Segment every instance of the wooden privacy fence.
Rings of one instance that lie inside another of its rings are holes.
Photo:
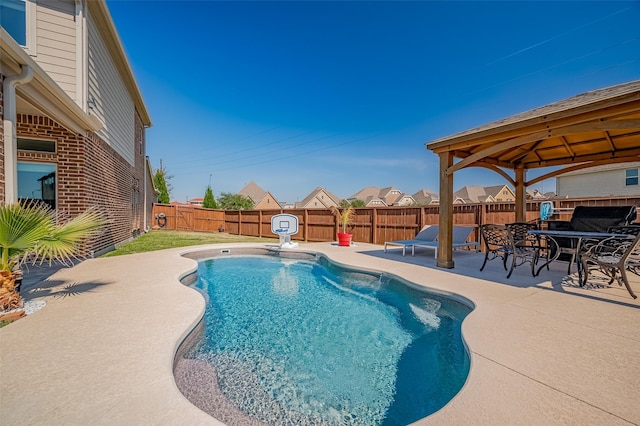
[[[335,241],[339,226],[335,215],[329,209],[298,209],[226,211],[187,206],[164,205],[156,204],[153,209],[154,227],[159,229],[216,232],[223,230],[227,233],[246,236],[277,238],[271,231],[271,219],[273,215],[285,213],[297,216],[299,223],[299,233],[292,236],[293,240],[313,242]],[[365,208],[357,208],[355,221],[349,232],[353,232],[353,241],[358,242],[382,244],[386,241],[412,239],[424,225],[438,225],[440,207],[436,206]],[[469,240],[480,241],[479,226],[488,223],[501,224],[515,222],[515,203],[499,203],[460,204],[454,206],[453,224],[471,226],[476,228]],[[640,195],[635,197],[553,199],[554,208],[571,209],[579,205],[598,206],[618,206],[631,205],[640,206]],[[527,206],[526,220],[530,222],[539,221],[540,201],[528,201]],[[551,220],[570,220],[571,210],[562,210],[559,214],[553,216]]]
[[[153,221],[152,225],[154,229],[178,230],[189,231],[212,232],[219,232],[220,229],[224,229],[225,219],[225,212],[220,210],[215,210],[189,206],[153,204]]]

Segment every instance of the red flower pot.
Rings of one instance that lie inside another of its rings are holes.
[[[347,247],[351,245],[352,235],[354,234],[350,233],[346,233],[338,232],[337,234],[339,246],[345,246]]]

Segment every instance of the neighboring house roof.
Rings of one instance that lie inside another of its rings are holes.
[[[419,204],[426,204],[437,203],[439,200],[439,195],[436,193],[427,189],[421,189],[412,195],[413,199]]]
[[[258,206],[262,201],[268,198],[272,198],[277,203],[279,208],[281,205],[274,196],[270,192],[263,189],[258,185],[255,182],[251,181],[243,188],[237,194],[250,198],[254,203],[254,207]]]
[[[512,194],[514,194],[513,192],[508,186],[504,185],[498,185],[494,186],[484,187],[484,190],[486,194],[490,195],[495,199],[499,199],[502,192],[506,189]]]
[[[453,193],[453,200],[459,200],[465,203],[473,203],[482,202],[486,201],[487,197],[484,187],[480,186],[466,186]]]
[[[321,187],[317,187],[301,201],[295,203],[295,208],[302,208],[306,206],[315,198],[326,208],[339,205],[340,201],[340,198],[325,189]],[[320,198],[324,194],[328,195],[327,199]]]
[[[364,201],[369,198],[378,197],[380,192],[380,188],[374,186],[366,187],[352,195],[346,198],[349,200],[353,200],[358,199]]]
[[[415,199],[410,195],[406,193],[402,193],[393,203],[393,205],[402,206],[407,206],[412,205],[416,203]]]
[[[382,205],[387,206],[396,205],[399,203],[406,203],[406,198],[408,197],[412,199],[411,195],[404,193],[396,188],[394,187],[386,187],[381,189],[374,186],[366,187],[346,199],[350,201],[359,200],[364,202],[366,206],[377,205]]]
[[[255,182],[251,181],[237,193],[249,198],[257,204],[260,201],[266,196],[267,192],[258,185]]]
[[[487,187],[477,186],[466,186],[453,193],[453,199],[459,202],[468,203],[493,202],[498,198],[502,190],[506,188],[513,192],[505,185],[500,185],[496,186],[491,186]]]
[[[532,199],[546,199],[547,197],[542,193],[536,189],[528,189],[527,188],[526,193],[527,198]]]
[[[392,187],[382,188],[379,192],[379,198],[384,199],[387,205],[392,205],[401,199],[403,195],[401,191],[396,188]]]
[[[193,198],[188,200],[188,203],[194,205],[199,205],[203,204],[204,200],[205,199],[200,197],[198,198]]]

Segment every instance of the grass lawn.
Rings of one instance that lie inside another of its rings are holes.
[[[269,238],[261,238],[232,235],[225,233],[206,233],[202,232],[166,231],[153,230],[140,236],[134,240],[121,246],[115,250],[105,254],[103,257],[107,257],[114,256],[137,253],[180,247],[205,244],[237,242],[277,242],[277,239]]]

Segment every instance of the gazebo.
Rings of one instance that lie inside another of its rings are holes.
[[[427,143],[426,147],[438,155],[440,164],[440,184],[439,243],[437,257],[437,267],[454,268],[452,244],[453,202],[453,173],[467,167],[484,167],[497,172],[515,187],[516,201],[516,221],[524,221],[526,210],[526,188],[533,184],[570,171],[606,164],[638,161],[640,157],[640,80],[638,80],[585,93],[466,131]],[[526,174],[528,170],[555,166],[560,168],[527,181]]]

